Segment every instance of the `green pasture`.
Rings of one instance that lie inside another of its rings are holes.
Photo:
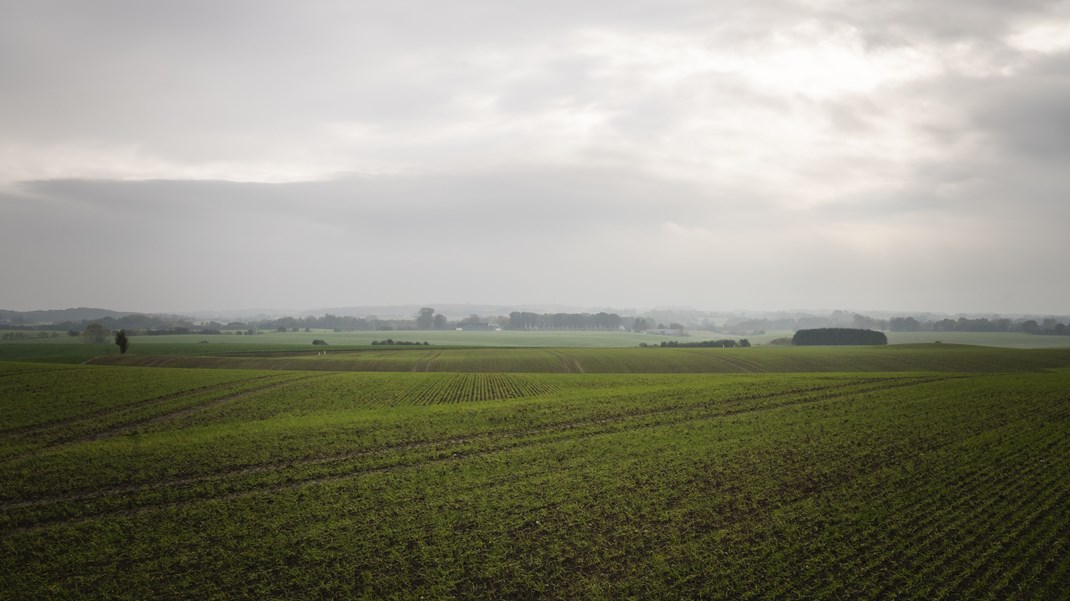
[[[807,354],[815,372],[781,374],[380,372],[166,368],[14,362],[0,364],[0,599],[100,598],[489,599],[754,598],[783,599],[1056,599],[1070,589],[1070,373],[1060,352],[930,347],[851,350],[867,371],[822,373],[821,353]],[[658,361],[676,349],[552,349],[588,362]],[[809,349],[737,349],[768,352],[771,363]],[[488,357],[461,357],[460,365],[474,365]],[[424,351],[375,352],[400,357]],[[538,353],[546,349],[489,349]]]

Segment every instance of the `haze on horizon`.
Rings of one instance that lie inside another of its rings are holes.
[[[418,304],[428,302],[773,310],[807,308],[1066,314],[1070,290],[1064,264],[1070,253],[1070,2],[762,0],[748,3],[674,1],[364,2],[197,1],[172,3],[62,1],[0,5],[0,271],[5,279],[0,308],[17,310],[93,306],[143,311]]]

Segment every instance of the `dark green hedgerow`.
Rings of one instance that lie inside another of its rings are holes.
[[[888,343],[887,337],[883,332],[865,329],[847,328],[818,328],[816,329],[803,329],[796,332],[792,339],[792,343],[797,346],[838,345],[884,345]]]

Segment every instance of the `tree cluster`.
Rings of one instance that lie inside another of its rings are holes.
[[[595,314],[585,313],[571,313],[539,314],[531,312],[511,312],[506,327],[512,330],[618,330],[622,324],[622,319],[619,315],[600,312]]]
[[[327,314],[320,316],[309,316],[298,318],[288,316],[274,319],[251,322],[233,322],[226,324],[211,324],[226,330],[237,330],[251,327],[262,330],[287,331],[310,331],[314,329],[324,329],[338,332],[347,331],[386,331],[424,329],[446,329],[449,325],[446,316],[434,313],[434,309],[424,308],[412,319],[383,319],[373,316],[364,317],[342,316]]]
[[[105,343],[110,335],[110,331],[99,323],[92,323],[87,325],[81,336],[86,343],[95,344],[100,344]]]
[[[350,316],[337,316],[329,313],[322,316],[293,317],[289,316],[250,322],[233,322],[218,325],[220,329],[229,330],[253,329],[275,331],[309,331],[313,329],[324,329],[338,331],[360,331],[395,328],[381,328],[379,320],[373,317],[367,318],[358,318]],[[213,327],[217,324],[208,324]]]
[[[864,329],[846,328],[818,328],[814,329],[798,330],[792,340],[793,344],[800,346],[809,345],[887,345],[887,335],[882,332]]]
[[[39,331],[33,334],[21,331],[15,331],[11,332],[4,332],[0,338],[3,340],[16,340],[43,339],[60,337],[61,333],[53,331]]]

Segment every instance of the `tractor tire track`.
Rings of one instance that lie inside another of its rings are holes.
[[[325,374],[315,374],[302,377],[293,378],[279,382],[275,382],[255,388],[243,390],[235,394],[215,399],[208,400],[201,404],[176,409],[162,414],[139,419],[117,425],[90,435],[64,441],[66,444],[90,440],[99,440],[124,434],[145,426],[149,426],[167,421],[174,420],[257,394],[271,391],[312,379],[323,378]]]
[[[252,382],[269,378],[278,378],[276,374],[261,376],[208,385],[166,394],[139,401],[128,403],[115,407],[106,407],[93,411],[62,419],[4,430],[0,430],[0,437],[8,437],[30,435],[46,431],[70,426],[79,423],[104,418],[133,410],[142,409],[154,405],[187,397],[238,386]]]
[[[893,387],[884,385],[853,390],[842,389],[860,386],[859,382],[772,393],[737,396],[701,404],[632,411],[614,415],[572,420],[517,430],[492,431],[409,443],[388,445],[356,451],[277,461],[225,470],[199,476],[182,477],[145,484],[98,488],[91,491],[75,492],[55,497],[44,497],[7,504],[0,504],[0,510],[29,506],[40,503],[63,502],[155,489],[175,485],[184,485],[287,468],[323,464],[385,454],[464,444],[487,439],[525,438],[549,432],[570,430],[593,425],[620,423],[629,420],[675,413],[699,411],[723,404],[774,399],[795,396],[804,398],[765,406],[723,411],[718,413],[681,420],[712,419],[765,411],[845,397],[854,394],[864,394],[889,388],[899,388],[951,379],[944,377],[897,383]],[[840,392],[815,399],[807,396],[825,392]],[[659,422],[659,425],[670,425],[680,422]],[[876,379],[883,385],[889,379]]]
[[[710,409],[708,405],[695,405],[565,422],[510,432],[490,432],[461,437],[388,446],[354,452],[248,466],[216,473],[138,485],[120,486],[0,505],[0,509],[7,511],[132,494],[144,493],[197,484],[309,467],[405,452],[431,450],[434,454],[392,464],[344,467],[342,472],[264,485],[250,483],[246,489],[162,503],[111,509],[81,516],[18,524],[7,530],[9,534],[78,523],[109,516],[127,516],[164,508],[186,506],[213,500],[226,500],[275,491],[327,483],[373,474],[408,469],[450,461],[474,458],[534,446],[696,422],[711,421],[805,405],[883,390],[921,385],[962,376],[921,378],[892,385],[885,378],[876,386],[847,390],[858,383],[764,395],[752,395],[760,399],[779,398],[793,396],[798,397],[766,406],[739,408],[712,414],[680,415],[674,419],[629,425],[632,420]],[[465,450],[457,447],[482,441],[492,441],[489,446]],[[742,396],[719,402],[754,400]]]

